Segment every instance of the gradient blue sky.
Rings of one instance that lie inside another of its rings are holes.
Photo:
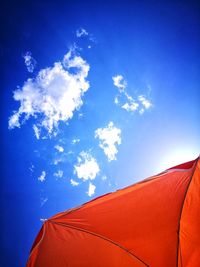
[[[13,4],[3,4],[1,22],[3,26],[0,49],[2,78],[1,83],[1,137],[2,142],[0,195],[1,209],[1,266],[20,267],[25,265],[32,243],[42,224],[42,220],[59,212],[78,205],[100,195],[131,184],[181,162],[193,159],[198,156],[200,149],[200,90],[200,6],[191,1],[53,1],[29,1]],[[71,118],[62,117],[64,111],[68,112],[71,104]],[[61,107],[60,102],[72,100],[69,105]],[[49,125],[53,115],[57,116],[51,129]],[[36,137],[33,127],[37,127],[41,135]],[[33,93],[37,90],[38,95],[33,101]],[[64,92],[70,92],[65,99]],[[69,78],[67,83],[62,75]],[[52,109],[52,101],[57,105]],[[65,54],[71,57],[64,60]],[[56,70],[55,63],[61,67]],[[53,85],[47,85],[50,79]],[[29,84],[29,92],[25,90]],[[18,116],[19,122],[13,116]],[[22,101],[28,99],[33,102]]]

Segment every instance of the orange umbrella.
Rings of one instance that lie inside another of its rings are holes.
[[[79,207],[60,213],[45,221],[33,245],[30,256],[28,260],[27,267],[119,267],[142,267],[146,266],[157,267],[200,267],[200,158],[177,166],[150,178],[113,193],[107,194],[91,201]]]

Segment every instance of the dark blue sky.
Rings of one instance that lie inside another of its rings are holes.
[[[25,265],[32,243],[42,224],[42,220],[64,210],[76,206],[102,194],[124,187],[171,166],[197,157],[200,150],[199,132],[200,108],[200,5],[192,1],[40,1],[1,3],[1,41],[0,45],[1,67],[1,130],[2,142],[0,195],[1,209],[1,253],[0,266],[20,267]]]

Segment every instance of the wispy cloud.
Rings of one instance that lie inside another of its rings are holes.
[[[129,112],[133,112],[137,111],[141,114],[143,114],[145,110],[146,110],[153,106],[152,105],[151,101],[144,95],[140,95],[135,98],[137,99],[135,99],[127,93],[127,89],[126,91],[127,86],[127,82],[122,75],[117,75],[112,77],[114,86],[118,87],[119,95],[115,96],[114,103],[124,109]]]
[[[105,175],[103,175],[102,178],[103,181],[107,180],[107,176]]]
[[[125,92],[124,94],[126,98],[126,100],[127,102],[120,107],[123,109],[124,109],[129,112],[130,111],[132,112],[137,110],[139,106],[139,104],[130,96]]]
[[[44,171],[43,170],[41,174],[38,178],[38,179],[40,182],[44,182],[46,178],[46,172]]]
[[[26,52],[23,56],[25,65],[26,65],[28,72],[32,73],[34,70],[37,63],[35,59],[32,57],[32,53],[28,51],[29,52]]]
[[[45,218],[40,218],[40,221],[43,223],[48,220]]]
[[[147,99],[144,95],[140,95],[139,97],[138,95],[138,99],[142,105],[143,105],[144,109],[148,109],[152,106],[152,102],[151,104],[150,100]]]
[[[35,137],[39,140],[40,139],[40,135],[41,131],[34,123],[33,128],[35,135]]]
[[[71,143],[74,145],[80,142],[80,139],[76,138],[78,139],[73,139]]]
[[[33,173],[35,169],[35,166],[31,163],[30,167],[29,168],[30,172]]]
[[[61,153],[64,152],[64,148],[63,147],[59,145],[55,145],[54,147],[57,151]]]
[[[14,100],[20,102],[20,107],[9,119],[9,129],[16,127],[20,127],[22,123],[32,117],[36,119],[36,125],[38,129],[45,128],[48,132],[50,134],[56,130],[59,122],[66,122],[73,117],[73,113],[77,110],[79,110],[83,103],[82,97],[89,87],[89,83],[86,79],[89,71],[89,65],[81,56],[77,55],[75,49],[70,49],[62,61],[55,62],[53,66],[39,71],[38,75],[32,79],[28,79],[21,88],[16,89],[14,92]]]
[[[90,34],[83,28],[81,28],[76,31],[76,36],[79,38],[84,36],[88,36]]]
[[[62,178],[63,176],[63,171],[61,170],[59,170],[53,174],[54,176],[58,178]]]
[[[20,126],[19,118],[20,114],[19,116],[18,112],[14,112],[14,113],[9,119],[9,129],[11,129],[15,127],[16,127],[20,128],[21,124]]]
[[[53,165],[57,165],[62,162],[63,162],[63,159],[61,158],[55,158],[53,161]]]
[[[89,185],[87,193],[90,198],[95,192],[96,186],[90,182]]]
[[[121,91],[122,91],[126,88],[127,84],[126,80],[124,79],[122,75],[117,75],[112,77],[114,85]]]
[[[84,180],[85,181],[90,179],[91,180],[95,179],[100,170],[99,166],[95,158],[91,156],[91,154],[87,152],[83,151],[79,154],[79,155],[77,159],[78,163],[74,166],[74,172],[77,176],[79,178]]]
[[[80,183],[74,180],[75,179],[70,179],[70,182],[72,186],[78,186],[79,184]]]
[[[45,205],[44,204],[48,201],[48,198],[46,197],[41,197],[40,199],[40,203],[41,207]]]
[[[89,41],[90,42],[87,46],[88,49],[91,49],[92,47],[91,43],[92,44],[97,43],[97,41],[95,37],[85,29],[81,27],[82,28],[77,29],[76,32],[76,36],[78,39],[82,38],[86,38],[88,42]]]
[[[108,159],[108,161],[116,160],[116,155],[118,152],[117,145],[120,145],[121,143],[121,129],[115,127],[113,122],[109,122],[108,126],[107,126],[104,128],[98,128],[95,132],[95,138],[99,138],[100,142],[99,145],[103,150]]]

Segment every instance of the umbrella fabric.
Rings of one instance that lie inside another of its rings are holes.
[[[148,179],[112,193],[107,194],[97,198],[81,206],[58,214],[45,221],[34,243],[27,263],[27,267],[105,267],[142,267],[146,266],[159,267],[200,267],[200,160],[198,159],[176,166]]]

